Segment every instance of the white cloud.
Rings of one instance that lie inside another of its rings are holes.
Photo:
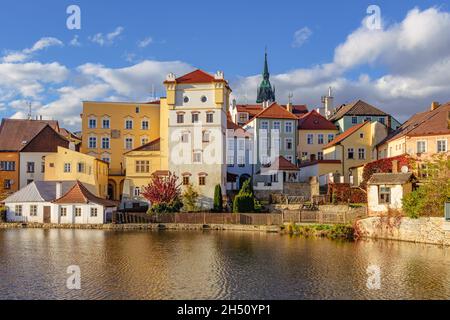
[[[64,46],[63,42],[56,38],[50,37],[44,37],[39,40],[30,48],[25,49],[21,51],[11,51],[6,54],[1,60],[5,63],[12,63],[23,62],[28,60],[32,57],[33,53],[43,50],[49,47],[56,46]]]
[[[81,45],[80,41],[79,40],[79,36],[77,35],[75,35],[73,39],[69,42],[69,45],[75,47],[80,47]]]
[[[307,27],[303,27],[295,32],[294,35],[292,45],[292,47],[296,48],[301,47],[308,38],[312,35],[312,31]]]
[[[89,40],[101,46],[107,46],[112,45],[117,38],[123,33],[124,29],[123,27],[119,26],[112,32],[105,35],[102,33],[98,33],[91,37],[89,37]]]
[[[148,46],[152,43],[153,43],[153,39],[150,37],[148,37],[138,42],[138,47],[143,48],[147,47]]]

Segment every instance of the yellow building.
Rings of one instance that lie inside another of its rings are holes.
[[[58,147],[57,153],[50,154],[45,157],[45,166],[44,181],[72,181],[77,180],[85,184],[92,186],[96,192],[96,196],[103,198],[107,198],[108,193],[108,163],[91,156],[75,151],[60,147]]]
[[[338,182],[353,183],[353,177],[357,176],[358,168],[363,165],[377,159],[376,147],[381,141],[387,137],[388,132],[388,128],[384,125],[378,122],[372,122],[368,121],[354,126],[338,136],[331,142],[324,146],[323,150],[324,154],[324,160],[339,160],[340,164],[335,164],[332,173],[340,175],[344,179]]]
[[[428,159],[434,155],[440,153],[449,154],[450,130],[450,103],[440,105],[433,101],[430,109],[424,112],[418,113],[414,115],[397,130],[377,146],[379,158],[388,158],[406,154],[418,160]]]
[[[331,142],[339,132],[338,128],[331,122],[314,110],[304,115],[301,116],[298,121],[298,137],[297,158],[304,162],[308,162],[318,160],[323,160],[323,146]]]
[[[111,198],[115,200],[120,200],[126,175],[125,153],[156,139],[160,137],[160,103],[157,101],[152,103],[100,102],[83,102],[82,125],[82,145],[81,152],[95,157],[109,163],[109,171],[108,192]]]

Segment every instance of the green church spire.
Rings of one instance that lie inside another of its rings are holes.
[[[276,101],[275,100],[275,91],[270,82],[270,76],[268,64],[267,51],[265,53],[265,58],[263,74],[262,73],[263,79],[258,89],[257,96],[257,103],[272,102]]]

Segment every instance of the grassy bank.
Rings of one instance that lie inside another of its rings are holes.
[[[289,224],[285,226],[285,232],[293,235],[297,235],[307,237],[320,237],[332,239],[343,239],[354,240],[354,230],[353,226],[349,225],[335,225],[313,224]]]

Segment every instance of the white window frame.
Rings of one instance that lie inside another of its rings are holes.
[[[89,117],[88,120],[88,128],[91,129],[96,129],[97,127],[97,118],[95,117]],[[93,124],[91,123],[92,121],[93,123]]]
[[[358,148],[358,159],[361,160],[365,160],[366,158],[366,149],[364,148]],[[361,158],[361,153],[364,156],[362,157]]]
[[[286,121],[284,126],[285,128],[285,133],[292,133],[294,129],[293,127],[294,127],[293,121]]]
[[[194,165],[195,164],[201,164],[202,162],[202,152],[200,151],[194,151],[193,153],[193,157],[192,157]],[[198,160],[197,158],[196,160],[196,156],[199,156]]]
[[[88,144],[88,148],[91,149],[97,149],[97,137],[95,136],[89,136]]]
[[[265,121],[261,121],[260,129],[265,130],[269,130],[269,121],[263,120]]]
[[[105,116],[102,120],[102,128],[105,129],[110,129],[110,118],[106,117]],[[105,122],[107,122],[107,126],[105,126]]]
[[[314,143],[314,134],[307,134],[307,144],[309,145],[313,145]]]
[[[71,163],[64,163],[64,169],[63,167],[64,173],[71,173]]]
[[[30,217],[36,217],[38,214],[38,206],[36,205],[30,205]]]
[[[125,119],[125,121],[124,126],[125,130],[133,130],[134,124],[134,123],[133,119],[127,118],[129,119]],[[131,127],[128,125],[131,124]]]
[[[149,120],[145,119],[144,118],[141,122],[141,130],[149,130],[150,126],[150,124]]]
[[[124,142],[124,146],[125,150],[132,150],[134,145],[134,138],[132,137],[125,137]],[[130,145],[127,144],[130,143]]]
[[[428,148],[427,147],[427,141],[425,140],[417,140],[416,143],[416,150],[417,152],[415,153],[426,153]],[[419,143],[423,144],[424,150],[422,151],[419,150]]]
[[[91,207],[90,210],[90,217],[97,217],[98,215],[98,208],[95,207]]]
[[[110,143],[110,138],[108,137],[102,137],[102,146],[101,144],[102,149],[107,150],[109,150],[111,148]],[[106,145],[107,147],[104,146]]]
[[[437,153],[444,153],[448,151],[448,140],[446,139],[437,139],[436,144],[436,149]],[[444,145],[445,149],[443,150],[439,150],[439,144],[440,142],[444,142]]]
[[[290,137],[286,138],[285,139],[285,150],[293,150],[294,148],[294,143],[293,138],[288,138]],[[289,141],[291,143],[291,147],[289,149],[288,146]]]
[[[325,141],[324,134],[318,134],[318,144],[320,145],[324,144]]]

